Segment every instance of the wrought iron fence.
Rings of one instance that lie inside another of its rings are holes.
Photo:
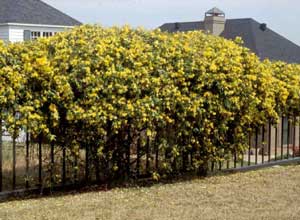
[[[27,133],[23,133],[21,138],[10,138],[0,135],[0,194],[3,195],[16,192],[19,190],[29,191],[34,189],[42,192],[43,189],[59,187],[65,188],[73,186],[79,186],[99,183],[99,174],[101,171],[99,165],[100,161],[95,161],[94,154],[89,147],[80,148],[75,150],[52,144],[43,143],[43,138],[39,137],[35,140],[30,140],[30,135]],[[210,162],[209,167],[212,172],[226,170],[232,170],[278,164],[286,161],[290,161],[300,157],[300,129],[297,116],[289,119],[285,118],[281,119],[279,124],[273,125],[270,123],[255,130],[254,134],[249,134],[249,146],[242,155],[235,154],[229,155],[223,160],[215,162]],[[131,143],[126,150],[123,163],[126,166],[121,168],[128,178],[141,178],[150,177],[153,170],[157,170],[168,157],[167,152],[155,145],[155,141],[145,136],[140,136],[135,140],[131,140]],[[177,160],[174,169],[182,173],[189,172],[188,167],[193,165],[195,155],[191,152],[181,152],[181,160]]]

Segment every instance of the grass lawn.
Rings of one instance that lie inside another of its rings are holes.
[[[241,173],[222,176],[217,176],[204,179],[198,179],[163,185],[159,184],[151,187],[137,188],[116,189],[105,192],[103,191],[43,198],[8,202],[0,204],[0,220],[20,219],[24,220],[45,219],[56,219],[63,220],[68,219],[93,220],[128,219],[132,220],[145,219],[160,219],[164,220],[175,219],[198,219],[236,219],[240,220],[245,219],[300,219],[300,166],[288,166],[286,167],[279,167],[245,173]]]

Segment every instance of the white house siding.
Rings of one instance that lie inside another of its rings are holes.
[[[33,26],[25,25],[27,26],[15,25],[9,25],[8,27],[9,37],[9,41],[12,42],[19,42],[24,40],[24,30],[28,30],[36,32],[41,32],[41,36],[43,32],[61,32],[66,30],[69,28],[63,27],[56,27],[38,26]]]
[[[6,41],[10,40],[9,39],[9,35],[8,26],[0,26],[0,39]]]

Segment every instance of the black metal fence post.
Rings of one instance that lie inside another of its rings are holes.
[[[221,171],[223,166],[223,162],[221,161],[219,161],[219,171]]]
[[[54,164],[55,166],[54,161],[55,163],[54,158],[54,146],[55,148],[54,143],[55,142],[51,141],[50,146],[51,150],[50,148],[50,152],[51,162],[50,160],[51,165],[50,174],[50,178],[51,186],[53,186],[54,182]]]
[[[290,117],[288,117],[288,123],[287,138],[287,152],[286,150],[287,154],[287,159],[289,159],[289,154],[290,140]]]
[[[215,166],[215,162],[213,160],[211,163],[211,172],[214,172]]]
[[[258,162],[258,128],[256,128],[255,133],[255,163],[257,166]]]
[[[296,143],[296,118],[294,115],[293,120],[293,154],[292,152],[293,159],[295,156],[295,149],[296,145],[295,147]]]
[[[131,171],[130,167],[131,161],[131,145],[132,141],[131,136],[131,124],[130,126],[131,120],[129,120],[129,123],[127,133],[127,144],[126,149],[127,147],[126,152],[126,169],[127,177],[130,178]]]
[[[149,153],[150,149],[150,137],[147,137],[146,152],[146,172],[148,176],[150,173],[150,160],[149,162],[150,158],[150,151]]]
[[[235,148],[234,152],[234,156],[233,154],[234,158],[234,168],[238,167],[237,166],[237,152]]]
[[[85,151],[86,149],[85,156],[85,180],[87,184],[89,181],[89,161],[90,157],[89,152],[89,148],[87,144],[85,144]]]
[[[136,177],[138,178],[140,175],[140,158],[141,142],[141,136],[140,133],[137,141],[137,151],[136,155],[137,154],[136,169]]]
[[[275,130],[275,162],[277,160],[278,148],[278,125],[276,125]]]
[[[16,188],[16,130],[15,132],[16,128],[14,128],[13,137],[13,149],[12,147],[13,153],[13,171],[12,176],[13,174],[12,187],[14,191]]]
[[[281,161],[283,158],[283,147],[284,139],[283,141],[284,137],[284,117],[282,117],[281,122]]]
[[[156,140],[155,147],[156,147],[155,152],[155,166],[156,172],[159,168],[159,147],[158,140],[159,142],[157,135],[155,139]],[[193,156],[191,152],[191,164],[193,167]]]
[[[240,166],[243,167],[244,167],[244,152],[243,150],[241,157],[241,162]]]
[[[41,133],[38,137],[38,161],[39,165],[37,166],[39,166],[38,173],[38,181],[39,187],[42,187],[42,135]]]
[[[271,139],[272,135],[271,137],[272,131],[271,123],[269,120],[268,125],[268,162],[272,161],[271,160],[271,143],[272,137]]]
[[[188,160],[188,154],[187,149],[183,149],[181,155],[182,153],[181,157],[182,155],[182,171],[186,172],[185,171],[187,170],[187,166],[189,161]]]
[[[251,147],[252,142],[251,141],[252,135],[253,134],[249,133],[249,137],[248,144],[249,144],[248,151],[248,166],[252,165],[251,164],[251,149],[252,145]]]
[[[74,174],[74,183],[77,184],[78,182],[78,169],[79,171],[78,162],[78,157],[76,153],[75,152],[74,161],[74,168],[75,166]],[[80,148],[78,153],[79,155],[80,158]]]
[[[2,153],[3,147],[2,136],[3,132],[2,127],[2,112],[0,109],[0,193],[2,190],[2,175],[3,177],[2,170]]]
[[[226,168],[229,169],[230,167],[230,161],[233,159],[227,159],[226,164]]]
[[[30,146],[29,139],[29,133],[30,132],[26,131],[26,177],[25,184],[26,188],[29,188],[29,144]]]
[[[297,156],[300,156],[300,117],[298,117],[299,122],[298,125],[298,129],[299,127],[298,132],[299,137],[297,138],[299,138],[298,143],[298,144]]]
[[[63,151],[62,166],[62,185],[65,186],[66,180],[66,148],[67,147],[63,146]]]
[[[263,124],[262,131],[262,135],[261,150],[262,160],[262,164],[264,164],[264,160],[265,148],[265,127]]]

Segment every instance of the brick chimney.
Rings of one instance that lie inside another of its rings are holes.
[[[205,13],[204,25],[205,29],[205,30],[214,35],[218,36],[224,31],[225,27],[225,13],[219,9],[215,7],[213,8]]]

